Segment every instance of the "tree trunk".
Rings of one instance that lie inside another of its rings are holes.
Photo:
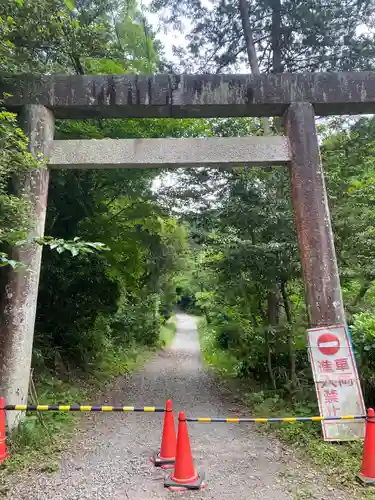
[[[249,6],[246,0],[239,0],[239,7],[241,19],[242,26],[246,47],[247,54],[251,71],[255,75],[259,75],[260,73],[259,65],[255,47],[253,41],[252,29],[251,28],[249,16]],[[268,116],[262,119],[262,121],[265,135],[270,135],[270,130],[269,121]]]
[[[275,286],[274,288],[269,291],[269,293],[267,301],[268,309],[267,307],[268,323],[271,325],[278,325],[279,323],[279,307],[280,303],[279,290],[278,286]]]
[[[272,15],[271,38],[272,60],[272,73],[282,73],[283,71],[282,61],[281,46],[281,0],[271,0]]]
[[[266,350],[267,366],[270,379],[272,386],[274,390],[277,390],[276,380],[273,372],[272,359],[272,355],[270,347],[269,329],[269,325],[268,324],[265,328],[265,346]]]
[[[267,359],[267,365],[270,378],[272,385],[275,390],[277,389],[276,380],[273,371],[272,362],[272,358],[270,345],[270,341],[269,328],[279,323],[279,291],[277,287],[270,291],[267,300],[267,314],[268,324],[265,330],[266,353]]]
[[[283,73],[282,57],[281,34],[281,0],[271,0],[270,4],[272,11],[271,38],[272,62],[272,73]],[[273,124],[277,132],[281,135],[283,126],[281,117],[274,117]]]
[[[249,8],[247,0],[239,0],[239,6],[241,18],[242,25],[245,41],[248,58],[250,67],[253,74],[260,74],[258,59],[253,41],[252,35],[252,31],[249,18]]]
[[[295,391],[297,378],[296,375],[296,365],[294,344],[293,339],[292,320],[289,301],[286,290],[286,285],[285,281],[282,281],[280,287],[283,303],[288,325],[288,338],[287,336],[288,344],[288,349],[290,368],[290,374],[291,392]]]
[[[205,316],[206,319],[206,323],[209,324],[211,323],[211,320],[207,309],[206,306],[202,306],[203,312]],[[202,281],[200,284],[200,288],[201,292],[204,292],[204,287]]]

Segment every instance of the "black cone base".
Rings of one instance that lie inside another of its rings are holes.
[[[160,452],[155,452],[150,459],[151,462],[154,463],[155,467],[159,467],[172,466],[175,464],[175,459],[164,459],[160,458]]]
[[[172,480],[170,475],[166,480],[165,479],[164,486],[168,488],[172,491],[189,490],[198,490],[203,488],[207,485],[204,483],[204,479],[205,475],[203,474],[198,474],[198,477],[196,481],[192,483],[183,483],[177,482]]]

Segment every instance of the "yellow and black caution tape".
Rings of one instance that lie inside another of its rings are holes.
[[[318,416],[308,417],[301,417],[267,418],[237,418],[197,417],[199,418],[186,417],[186,422],[211,423],[283,423],[306,422],[331,421],[350,420],[366,419],[366,415],[349,415],[351,416],[331,417]]]
[[[45,411],[66,412],[165,412],[165,409],[161,407],[147,406],[142,407],[128,406],[88,405],[74,405],[76,404],[69,405],[66,404],[62,405],[5,405],[3,409],[7,411],[30,411],[28,412],[36,411],[41,412]]]
[[[45,411],[66,412],[157,412],[161,413],[166,411],[164,407],[146,406],[141,407],[131,406],[92,405],[63,404],[61,405],[52,404],[54,405],[6,405],[0,410],[11,411],[25,411],[29,412],[36,411],[41,412]],[[241,418],[231,417],[227,418],[209,417],[185,417],[186,422],[209,423],[283,423],[306,422],[332,421],[353,420],[362,420],[366,419],[366,415],[346,415],[348,416],[326,417],[322,416],[304,417],[289,417],[257,418],[253,417],[247,418]]]

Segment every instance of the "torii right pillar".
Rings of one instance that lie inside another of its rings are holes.
[[[305,102],[298,102],[290,105],[285,115],[285,131],[289,138],[291,149],[290,175],[292,190],[292,196],[296,226],[301,258],[306,298],[310,327],[320,327],[341,324],[346,324],[332,229],[330,215],[317,135],[314,110],[312,104]]]
[[[318,343],[320,332],[313,328],[346,325],[346,323],[327,197],[315,123],[315,115],[312,103],[300,102],[290,104],[285,116],[285,130],[289,137],[291,150],[290,172],[295,219],[300,250],[310,328],[309,333],[309,343],[310,355],[321,415],[325,416],[364,415],[365,409],[357,368],[355,363],[351,344],[341,344],[339,352],[344,354],[351,374],[346,373],[354,383],[339,393],[335,388],[338,405],[331,404],[322,394],[320,382],[327,384],[327,375],[316,369],[319,364]],[[354,440],[364,437],[365,426],[363,420],[347,420],[333,423],[322,422],[323,438],[329,441],[341,441]],[[340,374],[335,361],[336,371],[328,374],[330,382],[334,382]],[[343,328],[337,328],[338,333]]]

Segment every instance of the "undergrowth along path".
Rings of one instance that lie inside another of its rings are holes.
[[[135,500],[163,499],[176,495],[163,488],[163,479],[167,472],[154,468],[149,462],[149,455],[160,446],[163,414],[108,414],[82,414],[82,421],[79,432],[62,458],[61,469],[55,473],[35,472],[18,474],[12,478],[7,497],[22,500],[32,497],[38,500],[56,499],[77,500],[93,499],[120,500],[126,499]],[[264,435],[251,424],[190,424],[189,433],[195,464],[198,470],[206,473],[208,488],[204,490],[177,494],[180,497],[213,500],[298,500],[303,499],[330,500],[349,500],[353,495],[329,486],[318,472],[314,471],[298,459],[275,439]],[[189,416],[234,416],[233,401],[217,385],[213,374],[204,370],[201,358],[195,319],[180,313],[177,317],[177,333],[171,347],[155,356],[147,365],[130,379],[119,378],[100,403],[162,406],[168,398],[172,398],[175,410],[184,410]]]

